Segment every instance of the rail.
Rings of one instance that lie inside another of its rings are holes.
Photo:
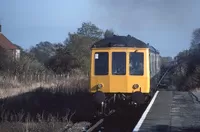
[[[159,86],[160,84],[161,86],[161,83],[165,76],[170,72],[172,72],[170,71],[176,68],[181,64],[184,62],[187,62],[187,60],[184,60],[180,59],[178,60],[172,61],[168,64],[166,72],[165,70],[164,73],[161,77],[157,84],[157,89]]]
[[[103,123],[105,120],[105,118],[107,118],[115,113],[117,111],[112,111],[112,109],[109,113],[99,120],[93,125],[85,131],[87,132],[91,132],[95,130],[96,129],[100,128]]]
[[[96,128],[97,130],[99,126],[100,127],[103,123],[104,119],[105,118],[101,119],[94,124],[93,126],[89,128],[86,132],[91,132],[95,130]]]
[[[195,101],[199,103],[200,104],[199,98],[194,94],[190,91],[188,92],[190,96],[195,98]]]

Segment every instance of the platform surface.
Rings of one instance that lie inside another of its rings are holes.
[[[200,94],[196,93],[193,94],[197,96],[197,98],[196,98],[189,92],[168,91],[159,91],[155,100],[152,106],[143,121],[139,129],[139,132],[184,132],[188,131],[191,132],[200,132],[200,102],[198,101],[198,97],[200,100]]]

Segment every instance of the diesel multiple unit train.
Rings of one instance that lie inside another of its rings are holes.
[[[161,58],[159,52],[154,47],[139,40],[129,35],[127,36],[118,36],[114,35],[114,36],[106,38],[94,43],[91,48],[91,61],[90,84],[90,91],[93,95],[95,103],[103,105],[110,103],[114,104],[118,101],[128,102],[130,104],[140,104],[145,103],[145,99],[146,100],[153,95],[156,90],[156,85],[159,79],[159,74],[161,63]]]

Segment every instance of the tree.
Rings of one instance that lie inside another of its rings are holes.
[[[81,36],[77,34],[70,34],[69,39],[70,37],[69,41],[70,40],[67,46],[67,48],[72,56],[77,59],[78,63],[80,66],[80,68],[86,72],[89,72],[90,62],[90,49],[91,45],[95,42],[91,38],[83,36]]]
[[[12,60],[8,55],[6,51],[2,49],[0,49],[0,71],[4,71],[8,69],[8,65],[9,67],[11,63],[10,64],[10,60]]]
[[[50,68],[53,71],[57,74],[61,74],[70,72],[73,69],[75,69],[79,67],[78,63],[77,62],[76,58],[74,58],[65,48],[61,48],[57,50],[56,55],[52,56],[48,61],[48,63],[46,63],[46,67]]]
[[[65,40],[66,48],[75,59],[76,57],[77,62],[82,70],[86,72],[86,73],[89,72],[90,64],[90,49],[93,43],[101,39],[102,39],[103,33],[103,31],[95,25],[90,22],[86,23],[85,21],[80,28],[78,28],[77,32],[68,34],[68,38]]]
[[[191,47],[189,48],[193,48],[191,49],[196,48],[196,45],[200,44],[200,28],[198,28],[194,30],[192,34],[192,36]]]
[[[47,41],[43,42],[38,43],[40,44],[36,44],[36,46],[31,48],[30,51],[30,53],[38,59],[39,61],[40,62],[44,64],[45,63],[50,59],[50,57],[54,56],[56,54],[56,50],[60,47],[62,47],[62,44],[58,43],[59,44],[53,44]]]
[[[113,36],[114,35],[114,31],[113,30],[109,30],[107,29],[104,34],[104,38],[108,38]]]
[[[98,28],[95,24],[93,24],[90,22],[83,22],[81,27],[79,29],[78,27],[77,33],[78,35],[82,35],[86,37],[88,37],[92,39],[93,38],[102,38],[103,32],[102,30]]]
[[[177,59],[175,60],[181,60],[179,64],[175,70],[173,76],[177,81],[176,82],[177,88],[179,88],[179,90],[188,90],[200,87],[200,75],[199,77],[200,71],[200,28],[198,28],[194,30],[192,34],[192,39],[191,44],[189,50],[185,50],[180,52],[175,58]]]
[[[164,66],[166,66],[169,62],[173,60],[173,58],[171,57],[161,57],[161,64]]]

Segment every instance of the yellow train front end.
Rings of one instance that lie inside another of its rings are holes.
[[[149,49],[147,48],[123,48],[116,47],[112,48],[92,48],[91,59],[91,69],[90,82],[91,92],[93,93],[97,91],[100,91],[106,94],[107,93],[111,94],[119,93],[128,94],[136,92],[147,93],[151,92],[150,91],[150,82],[149,61]]]
[[[153,90],[151,89],[153,82],[155,76],[156,66],[158,61],[156,59],[157,51],[149,46],[149,45],[133,37],[129,36],[115,36],[103,39],[93,44],[91,48],[91,61],[90,84],[90,91],[93,95],[93,99],[97,105],[101,104],[102,111],[105,107],[118,108],[123,108],[124,104],[132,105],[136,106],[139,104],[144,104],[149,98]]]

